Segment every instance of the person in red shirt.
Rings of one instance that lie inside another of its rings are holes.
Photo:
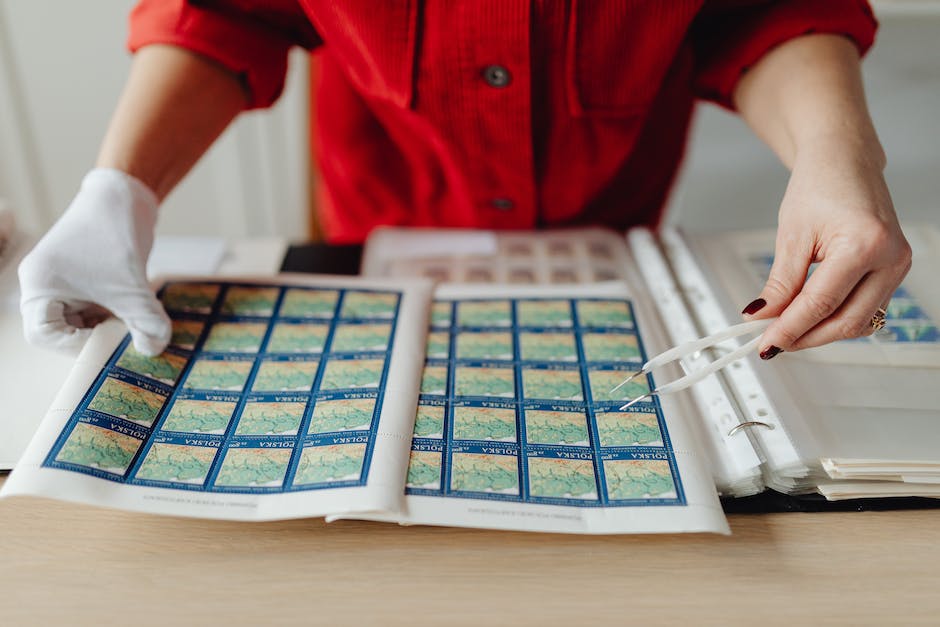
[[[883,177],[885,158],[865,105],[858,60],[872,43],[877,23],[864,0],[675,0],[391,0],[141,1],[132,14],[129,46],[136,53],[130,76],[93,169],[71,206],[20,267],[25,331],[32,342],[61,346],[77,343],[108,310],[126,321],[138,349],[151,355],[163,349],[169,338],[169,322],[143,275],[159,204],[239,112],[272,104],[282,89],[288,49],[296,44],[318,52],[321,68],[312,133],[322,177],[321,220],[329,242],[360,242],[379,224],[519,229],[601,224],[619,229],[658,222],[685,143],[693,102],[700,97],[736,110],[791,170],[791,180],[780,207],[776,259],[763,293],[743,310],[747,317],[781,316],[762,337],[762,358],[871,332],[873,315],[886,304],[910,266],[911,251],[902,234]],[[812,262],[822,262],[807,281],[807,270]]]

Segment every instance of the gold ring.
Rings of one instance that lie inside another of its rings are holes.
[[[886,321],[887,312],[885,308],[879,308],[872,317],[870,323],[874,331],[878,331],[885,327]]]

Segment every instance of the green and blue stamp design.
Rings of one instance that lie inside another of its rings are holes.
[[[610,391],[642,365],[645,354],[631,303],[625,299],[499,298],[434,302],[432,306],[431,326],[413,436],[405,494],[422,497],[476,499],[584,507],[685,505],[685,498],[675,456],[657,398],[645,399],[626,411],[619,410],[625,401],[648,393],[653,380],[642,376],[614,392]]]
[[[368,478],[398,318],[401,292],[390,290],[281,286],[206,281],[168,283],[159,295],[172,319],[171,347],[155,358],[135,352],[128,336],[123,339],[67,423],[43,465],[130,484],[205,492],[272,493],[363,486]],[[443,413],[428,429],[442,437]]]

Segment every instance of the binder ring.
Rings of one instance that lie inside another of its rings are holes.
[[[774,425],[759,421],[747,421],[739,424],[735,426],[728,432],[728,437],[732,436],[742,429],[751,427],[756,426],[761,426],[772,430],[775,428]]]

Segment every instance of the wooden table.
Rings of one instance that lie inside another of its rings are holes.
[[[940,510],[850,513],[731,515],[732,537],[700,535],[586,537],[423,527],[347,521],[328,524],[316,519],[270,523],[231,523],[149,516],[21,497],[0,502],[0,625],[301,624],[359,625],[650,624],[719,625],[734,624],[883,625],[940,624]]]

